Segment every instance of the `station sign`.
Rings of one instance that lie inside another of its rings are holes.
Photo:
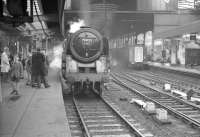
[[[186,34],[182,36],[183,40],[186,41],[193,41],[191,40],[196,41],[197,41],[198,34],[194,33],[190,33],[192,34]]]
[[[154,41],[154,46],[159,46],[163,45],[163,40],[161,39],[157,39],[155,40]]]
[[[134,50],[135,52],[134,51],[135,58],[135,62],[143,62],[143,55],[144,57],[143,52],[143,47],[136,46]]]
[[[190,40],[192,40],[196,41],[196,34],[194,33],[192,34],[190,34]]]
[[[196,42],[200,44],[200,34],[196,34]]]
[[[184,41],[190,41],[190,34],[186,34],[182,36],[182,37]]]
[[[144,44],[144,35],[145,34],[141,33],[137,36],[137,44]]]

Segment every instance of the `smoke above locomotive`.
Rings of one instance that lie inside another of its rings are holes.
[[[77,19],[79,20],[76,22],[71,22],[69,23],[70,25],[69,33],[74,33],[79,30],[81,30],[79,29],[83,26],[85,26],[85,21],[81,19]]]

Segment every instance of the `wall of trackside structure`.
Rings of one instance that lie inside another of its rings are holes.
[[[154,14],[154,33],[155,33],[159,32],[164,31],[175,28],[179,26],[181,26],[185,24],[190,23],[197,20],[200,20],[200,16],[198,16],[194,14],[193,15],[189,14]]]
[[[143,10],[148,11],[146,10],[152,11],[150,10],[157,11],[173,11],[177,9],[178,4],[178,0],[167,0],[169,1],[165,0],[137,0],[137,10]]]

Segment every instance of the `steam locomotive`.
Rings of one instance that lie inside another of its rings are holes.
[[[109,61],[109,47],[107,38],[102,36],[97,30],[87,27],[82,27],[80,30],[70,35],[64,43],[64,48],[62,56],[62,74],[66,84],[68,88],[67,88],[62,92],[65,94],[71,93],[75,94],[79,94],[85,92],[95,91],[100,95],[102,95],[102,91],[103,91],[105,83],[108,83],[109,79],[110,64]]]

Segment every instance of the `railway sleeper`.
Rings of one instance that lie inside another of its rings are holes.
[[[177,110],[182,112],[183,111],[193,111],[195,109],[187,107],[182,107],[184,108],[174,108]]]
[[[117,135],[130,134],[131,136],[132,133],[127,129],[95,129],[97,130],[93,129],[89,129],[89,131],[91,134],[92,135]]]
[[[85,119],[85,122],[89,124],[94,123],[92,124],[96,124],[98,122],[99,123],[103,123],[101,124],[106,123],[114,123],[118,122],[117,119],[118,118],[114,118],[112,119],[94,119],[96,120],[92,119]]]
[[[98,124],[89,124],[88,127],[91,128],[106,128],[115,127],[119,128],[123,128],[126,127],[122,124],[117,123],[113,124],[108,123],[102,124],[96,123]]]
[[[107,125],[103,124],[105,125],[95,124],[97,125],[87,125],[88,129],[91,130],[96,130],[94,131],[101,130],[106,130],[104,131],[108,132],[111,130],[122,131],[127,128],[125,127],[127,126],[121,125],[112,125],[114,124]]]
[[[181,112],[185,114],[192,113],[199,113],[199,111],[195,110],[184,110],[186,111],[182,110]]]
[[[186,106],[182,104],[174,104],[173,103],[169,104],[170,107],[175,108],[185,108]]]
[[[179,103],[178,102],[172,103],[169,102],[164,104],[171,107],[172,106],[179,106],[181,104]],[[183,105],[181,105],[181,106],[182,106]]]
[[[200,119],[200,114],[191,114],[189,115],[188,116],[194,119]]]
[[[97,119],[101,118],[102,119],[108,119],[115,118],[115,116],[111,115],[99,115],[101,116],[98,115],[94,116],[96,115],[92,116],[83,116],[84,118]]]
[[[92,137],[132,137],[128,134],[123,134],[121,135],[95,135]]]
[[[159,102],[163,104],[168,104],[170,103],[173,104],[177,102],[173,100],[161,100],[163,101],[157,100]]]

